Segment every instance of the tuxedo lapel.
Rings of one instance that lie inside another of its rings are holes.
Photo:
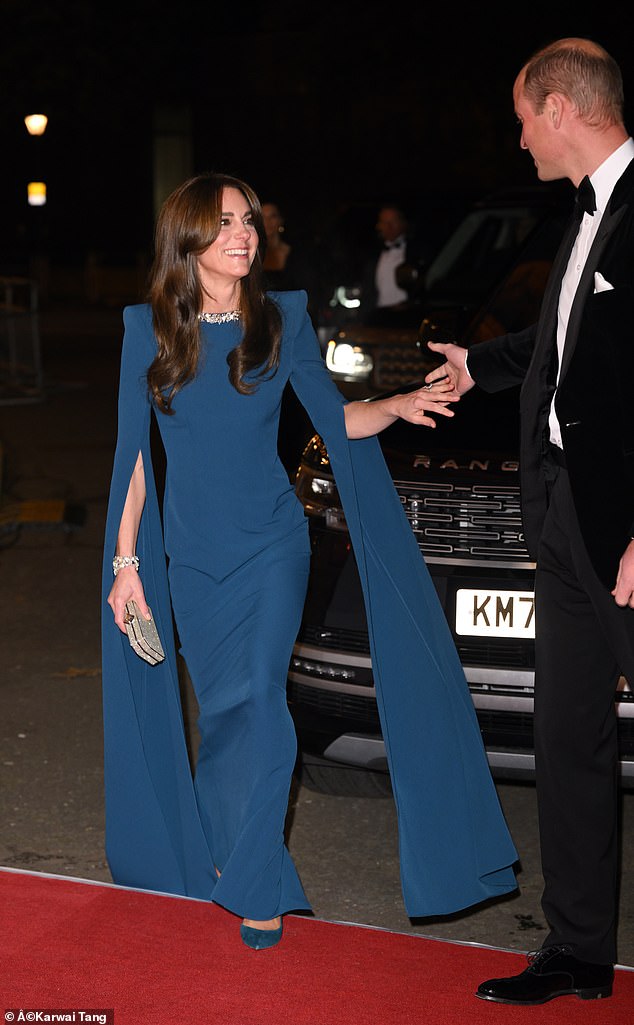
[[[544,296],[537,331],[537,348],[542,342],[544,336],[551,338],[556,322],[557,312],[562,280],[565,272],[572,249],[578,233],[580,221],[575,211],[571,219],[553,263]]]
[[[594,273],[598,269],[604,249],[625,212],[626,208],[624,205],[612,212],[608,209],[602,217],[601,223],[588,255],[571,308],[567,328],[560,377],[560,384],[566,372],[576,345],[585,304],[589,294],[593,291],[594,283]]]
[[[615,186],[584,267],[571,309],[568,323],[560,377],[560,381],[564,377],[576,345],[586,302],[593,287],[595,271],[599,268],[601,258],[607,244],[632,201],[634,192],[634,160],[632,160]]]
[[[524,393],[530,393],[535,385],[539,387],[538,381],[545,387],[547,369],[550,363],[551,355],[555,342],[558,305],[562,281],[579,228],[580,220],[575,210],[572,216],[553,263],[544,295],[536,331],[534,350],[523,388]]]

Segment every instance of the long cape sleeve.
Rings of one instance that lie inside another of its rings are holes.
[[[146,372],[155,354],[149,307],[129,307],[124,314],[125,330],[121,366],[118,414],[119,424],[106,526],[103,571],[102,642],[106,824],[106,850],[113,879],[123,885],[210,899],[215,883],[212,858],[202,830],[194,791],[184,730],[161,520],[150,451],[151,406],[147,393]],[[166,654],[165,662],[150,667],[131,651],[127,638],[116,626],[106,599],[112,585],[112,559],[115,553],[118,530],[130,480],[140,450],[143,458],[147,494],[137,544],[142,581]]]
[[[300,292],[285,301],[288,333],[295,336],[291,383],[326,445],[350,533],[364,593],[378,706],[398,817],[401,875],[405,906],[411,917],[447,914],[517,888],[512,867],[518,857],[506,825],[491,776],[468,685],[432,581],[399,500],[376,437],[349,441],[345,431],[343,400],[326,369]]]

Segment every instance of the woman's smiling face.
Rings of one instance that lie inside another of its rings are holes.
[[[242,192],[234,188],[223,189],[221,224],[219,234],[212,244],[197,257],[198,269],[201,281],[207,291],[213,294],[214,282],[221,283],[236,282],[248,274],[257,251],[259,238],[254,226],[251,208]]]

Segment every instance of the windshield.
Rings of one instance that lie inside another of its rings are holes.
[[[537,321],[548,275],[564,229],[569,209],[564,205],[562,209],[541,207],[537,211],[518,206],[497,211],[483,210],[470,215],[448,243],[430,270],[444,266],[447,273],[460,267],[464,272],[476,255],[477,246],[471,245],[479,232],[487,230],[489,240],[508,261],[505,274],[494,274],[488,298],[466,326],[460,329],[454,306],[444,311],[437,309],[421,328],[421,352],[428,352],[424,339],[456,340],[466,348],[500,335],[525,329]],[[438,417],[436,429],[414,428],[400,420],[381,435],[384,447],[408,452],[444,450],[489,450],[507,455],[516,452],[519,444],[519,387],[492,394],[485,393],[476,387],[456,404],[454,418]],[[519,238],[527,229],[528,220],[533,225],[520,245]],[[488,265],[482,268],[485,274],[492,273]],[[521,231],[519,224],[526,215]]]
[[[523,204],[512,207],[490,208],[472,211],[462,222],[441,249],[429,267],[425,276],[425,291],[439,299],[448,300],[458,295],[464,300],[474,296],[481,296],[492,287],[509,265],[544,215],[544,209]]]

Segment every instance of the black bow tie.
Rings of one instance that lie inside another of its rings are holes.
[[[392,243],[384,243],[382,247],[383,250],[401,249],[405,244],[401,241],[397,241]]]
[[[594,189],[587,174],[579,184],[576,197],[576,202],[581,211],[588,213],[591,217],[596,209],[596,202]]]

